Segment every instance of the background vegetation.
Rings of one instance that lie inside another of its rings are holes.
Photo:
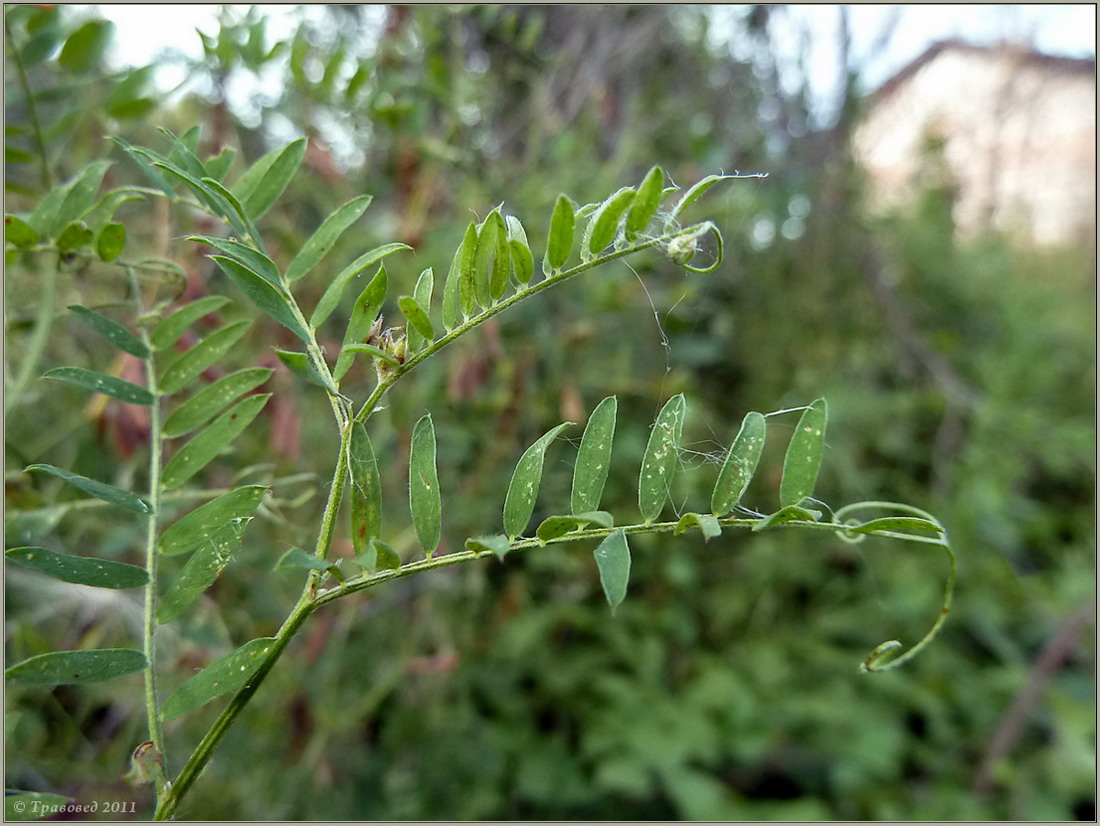
[[[391,505],[386,530],[396,547],[414,542],[402,505],[409,434],[423,409],[436,411],[447,543],[493,527],[515,459],[534,438],[562,419],[581,421],[603,395],[619,395],[620,436],[605,501],[630,503],[647,427],[662,399],[682,390],[691,400],[683,463],[701,467],[676,495],[703,500],[743,413],[828,398],[833,415],[819,494],[828,501],[879,498],[915,503],[943,519],[961,556],[956,610],[936,645],[900,671],[861,677],[854,666],[870,646],[890,636],[913,642],[938,604],[944,571],[938,551],[797,534],[637,539],[630,596],[611,621],[588,549],[525,555],[406,580],[322,612],[279,664],[190,797],[185,817],[300,819],[1090,819],[1094,817],[1094,250],[1032,250],[998,236],[960,242],[951,230],[949,187],[929,188],[907,213],[868,215],[846,141],[861,101],[849,94],[834,126],[811,129],[804,89],[781,84],[768,30],[776,8],[747,7],[736,24],[737,60],[699,9],[672,7],[329,7],[285,40],[267,38],[263,13],[226,10],[200,61],[182,66],[195,85],[173,96],[154,86],[155,67],[110,71],[111,27],[88,7],[19,7],[6,10],[6,211],[29,211],[49,189],[98,157],[111,159],[107,185],[144,181],[107,135],[155,145],[157,124],[179,133],[201,124],[206,154],[228,145],[249,161],[292,136],[311,137],[304,168],[264,223],[283,262],[337,204],[366,191],[376,197],[365,219],[324,262],[332,274],[358,252],[395,239],[416,246],[416,255],[390,261],[391,294],[408,293],[424,266],[443,272],[468,220],[505,200],[536,236],[559,191],[586,203],[661,165],[681,184],[720,170],[769,171],[767,180],[735,182],[709,205],[726,234],[728,263],[713,275],[687,279],[655,255],[527,301],[417,371],[386,413],[392,440],[375,440]],[[273,632],[299,586],[270,567],[286,549],[310,539],[334,441],[322,398],[281,372],[269,407],[208,482],[279,477],[279,504],[250,531],[239,559],[207,595],[208,608],[162,638],[169,658],[164,690],[245,640]],[[54,486],[20,471],[43,460],[106,480],[139,474],[146,421],[125,406],[35,380],[6,414],[7,545],[52,531],[63,547],[138,562],[139,529],[100,509],[52,510]],[[145,800],[122,780],[130,750],[144,738],[139,676],[105,687],[9,690],[6,711],[6,785],[93,800]],[[127,643],[139,635],[140,606],[127,592],[97,592],[8,570],[6,643],[9,663],[48,649]],[[186,267],[191,298],[223,278],[185,235],[203,231],[202,219],[153,202],[123,205],[131,249],[169,257]],[[52,332],[39,367],[85,363],[95,342],[64,321],[64,306],[120,301],[123,287],[91,270],[61,273]],[[18,375],[43,289],[31,259],[6,261],[6,371]],[[237,366],[276,366],[271,324],[237,348]],[[214,705],[167,727],[172,742],[192,745],[216,713]],[[571,469],[551,453],[541,500],[566,502]],[[761,478],[775,491],[780,456],[767,453]]]

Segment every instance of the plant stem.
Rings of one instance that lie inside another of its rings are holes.
[[[16,48],[11,30],[5,16],[5,35],[8,46],[8,52],[15,66],[20,85],[28,107],[28,114],[31,124],[39,162],[43,188],[50,191],[53,187],[53,181],[49,166],[46,148],[33,96],[19,50]]]
[[[149,355],[144,359],[147,387],[155,399],[150,408],[149,483],[148,500],[152,509],[147,518],[146,561],[149,581],[145,588],[143,627],[143,650],[148,662],[145,672],[144,689],[150,739],[159,755],[161,768],[154,778],[157,801],[165,792],[167,770],[167,758],[158,698],[156,652],[156,612],[158,577],[158,556],[157,549],[159,512],[161,506],[160,487],[162,448],[159,395],[153,351],[146,328],[140,328],[141,339],[149,350]],[[136,274],[132,268],[126,267],[137,313],[140,318],[144,311],[141,289]]]
[[[30,341],[17,377],[5,394],[5,415],[14,407],[31,382],[37,370],[39,362],[49,337],[55,306],[56,285],[58,269],[55,261],[50,261],[39,283],[38,308]]]

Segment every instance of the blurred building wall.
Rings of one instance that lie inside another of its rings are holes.
[[[1040,245],[1092,243],[1095,236],[1096,144],[1096,85],[1095,60],[1054,57],[1013,46],[979,47],[954,40],[937,43],[868,98],[863,117],[853,136],[855,156],[866,170],[871,203],[879,207],[899,207],[920,188],[946,183],[940,179],[946,172],[954,195],[954,221],[961,235],[971,235],[991,228],[1011,232]],[[929,160],[929,145],[943,149],[939,171]]]

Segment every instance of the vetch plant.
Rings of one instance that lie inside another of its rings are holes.
[[[667,400],[653,423],[638,474],[638,519],[601,508],[614,449],[618,400],[605,397],[585,422],[576,456],[570,499],[557,513],[532,526],[547,452],[562,433],[582,423],[562,422],[543,434],[520,456],[507,489],[499,528],[465,541],[463,550],[439,555],[448,493],[440,489],[435,425],[430,412],[414,423],[409,454],[408,513],[421,555],[404,559],[385,539],[384,523],[404,518],[382,512],[382,478],[371,438],[372,417],[402,378],[454,341],[520,301],[617,260],[653,249],[690,273],[712,273],[722,263],[723,235],[711,221],[682,225],[686,209],[715,184],[741,175],[710,176],[683,192],[667,210],[661,206],[678,191],[655,166],[637,187],[624,187],[601,202],[578,206],[563,194],[553,207],[539,276],[524,224],[500,207],[468,225],[442,279],[427,267],[410,294],[397,296],[398,322],[381,314],[391,294],[385,260],[410,248],[394,242],[363,252],[336,275],[314,307],[302,307],[294,292],[370,205],[370,195],[356,197],[330,214],[283,268],[269,254],[258,225],[297,171],[306,149],[301,139],[262,157],[231,185],[225,181],[233,155],[199,159],[197,129],[179,137],[163,129],[168,154],[115,140],[148,177],[153,187],[126,186],[98,195],[107,162],[92,164],[72,181],[53,190],[30,215],[6,215],[6,250],[72,267],[98,258],[124,276],[132,303],[125,323],[91,308],[73,305],[70,321],[87,326],[108,344],[144,363],[143,384],[74,365],[49,369],[42,377],[147,409],[151,428],[147,473],[141,490],[127,490],[41,461],[25,471],[54,478],[145,522],[145,564],[139,567],[25,544],[6,551],[8,561],[63,581],[95,587],[145,590],[141,648],[59,651],[37,655],[7,668],[9,682],[36,685],[84,684],[142,671],[149,740],[135,746],[131,779],[154,786],[157,819],[173,818],[221,742],[288,646],[316,610],[400,578],[481,559],[576,542],[592,542],[600,581],[612,611],[628,596],[633,535],[699,531],[709,540],[726,530],[796,528],[831,532],[854,543],[870,535],[941,546],[950,561],[941,614],[926,635],[902,654],[898,640],[879,645],[860,666],[865,672],[896,668],[928,644],[946,620],[955,581],[955,561],[944,527],[930,514],[908,505],[873,501],[833,509],[813,496],[823,456],[828,413],[824,398],[798,409],[746,414],[717,475],[709,506],[662,522],[680,460],[687,401],[681,393]],[[165,197],[224,223],[227,235],[192,235],[249,303],[294,335],[297,349],[275,351],[290,373],[325,395],[335,424],[334,469],[312,551],[292,547],[273,567],[300,571],[306,580],[275,635],[245,641],[233,652],[207,665],[167,697],[159,690],[157,629],[186,613],[235,558],[270,489],[264,485],[242,485],[222,492],[190,487],[263,410],[273,394],[264,390],[271,368],[245,367],[206,384],[200,377],[242,341],[253,321],[229,322],[179,354],[176,346],[198,321],[228,307],[235,297],[211,295],[177,306],[182,270],[170,260],[125,257],[127,234],[114,211],[127,200]],[[768,417],[800,414],[785,455],[776,511],[760,514],[741,505],[766,443]],[[163,724],[225,696],[231,698],[193,752],[181,762],[166,740]],[[36,371],[53,310],[51,292],[12,389],[14,405]],[[355,562],[331,557],[339,512],[345,498]],[[342,383],[356,360],[368,361],[377,377],[363,399]],[[325,353],[316,331],[346,317],[340,352]],[[180,572],[168,582],[159,569],[162,557],[187,557]],[[164,517],[165,507],[191,501],[203,502],[177,520]],[[364,283],[346,315],[339,314],[346,291]]]

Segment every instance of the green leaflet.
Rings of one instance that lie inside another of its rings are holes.
[[[435,331],[430,320],[430,312],[434,282],[434,271],[429,267],[422,272],[415,286],[412,298],[414,303],[407,307],[402,305],[402,299],[399,299],[399,307],[409,321],[411,326],[406,331],[408,353],[413,353],[419,350],[425,342],[431,342],[435,337]],[[418,315],[415,310],[420,310]]]
[[[105,20],[91,20],[78,27],[66,40],[57,59],[58,64],[73,73],[84,73],[93,69],[106,50],[111,40],[114,24]]]
[[[356,300],[343,340],[344,347],[359,343],[369,334],[380,311],[386,295],[388,282],[385,266],[383,263],[374,277],[368,284]],[[354,353],[342,349],[333,371],[333,376],[336,381],[340,380],[352,365],[354,360]]]
[[[308,344],[311,340],[310,335],[291,307],[290,298],[280,289],[255,272],[234,259],[216,255],[211,257],[228,277],[261,309]]]
[[[626,219],[625,236],[627,241],[631,242],[648,227],[660,204],[663,194],[664,173],[661,167],[655,165],[647,174],[638,188],[636,197],[631,205]]]
[[[127,238],[126,228],[123,224],[116,222],[107,222],[99,231],[96,237],[96,251],[101,260],[109,262],[117,258],[125,249]]]
[[[278,571],[292,569],[299,570],[303,569],[325,571],[335,567],[332,563],[320,558],[297,547],[292,547],[279,558],[272,570]]]
[[[370,344],[360,343],[362,344],[350,344],[342,348],[341,353],[347,352],[352,354],[361,352],[366,353],[392,366],[398,366],[400,363],[394,355],[385,351],[378,347]]]
[[[195,179],[199,179],[208,175],[205,167],[194,153],[201,130],[194,128],[185,133],[182,140],[169,130],[162,127],[156,129],[173,144],[173,150],[170,157],[171,164],[178,167]]]
[[[107,681],[145,669],[149,665],[145,655],[140,651],[128,649],[100,649],[90,650],[51,652],[32,657],[8,668],[5,672],[5,678],[8,682],[33,685],[50,685],[83,684]]]
[[[617,400],[614,396],[603,399],[593,412],[585,428],[574,469],[571,498],[571,510],[575,515],[598,510],[608,474],[616,424]]]
[[[687,404],[682,393],[670,399],[660,411],[650,434],[643,460],[639,481],[639,501],[640,511],[646,524],[651,523],[660,516],[668,495],[670,483],[679,458],[679,443]]]
[[[217,181],[223,181],[233,162],[236,156],[236,150],[231,147],[225,146],[220,151],[217,156],[210,157],[204,164],[208,174],[211,178]]]
[[[367,432],[362,423],[354,423],[350,443],[350,452],[348,466],[350,486],[350,501],[351,533],[354,553],[357,557],[367,551],[369,542],[380,537],[382,526],[382,507],[381,480],[374,451]]]
[[[827,421],[827,404],[825,399],[816,399],[803,413],[788,446],[784,462],[780,487],[780,506],[798,505],[803,498],[812,496],[819,471],[824,447],[824,438]]]
[[[210,536],[186,562],[183,569],[157,603],[157,619],[158,624],[166,624],[177,616],[212,584],[232,559],[239,547],[250,517],[233,521],[212,532]]]
[[[211,214],[224,218],[232,227],[235,233],[242,237],[249,234],[247,228],[231,205],[218,193],[192,175],[168,162],[155,161],[152,165],[156,168],[168,173],[169,177],[178,179],[186,185]]]
[[[189,552],[210,538],[214,532],[230,523],[252,517],[268,489],[264,486],[247,486],[235,489],[197,508],[176,522],[163,532],[160,539],[160,552],[166,555],[175,555]]]
[[[207,236],[194,235],[188,236],[187,240],[207,245],[219,250],[262,277],[277,288],[281,288],[282,278],[277,266],[267,255],[260,251],[237,241]]]
[[[252,323],[248,321],[240,321],[226,326],[215,332],[191,348],[168,367],[158,381],[158,391],[162,394],[171,394],[183,388],[227,353],[241,338]]]
[[[59,187],[51,190],[31,213],[27,218],[27,222],[35,231],[38,237],[45,239],[54,238],[60,228],[57,224],[57,213],[68,192],[68,187]]]
[[[436,440],[433,422],[430,414],[426,414],[414,426],[410,450],[410,508],[415,531],[420,545],[430,559],[440,540],[442,527],[441,520],[441,496],[439,488],[436,464]]]
[[[165,721],[175,719],[206,704],[221,695],[235,691],[247,683],[278,642],[274,637],[251,640],[229,654],[213,662],[178,688],[164,703],[161,709],[161,716]]]
[[[92,230],[82,221],[74,221],[67,224],[58,235],[56,242],[57,249],[62,252],[71,252],[92,243],[94,236]]]
[[[501,535],[468,538],[465,543],[466,550],[477,552],[481,552],[488,551],[493,553],[497,558],[502,560],[510,550],[510,542],[507,536]]]
[[[347,202],[330,215],[306,242],[287,269],[286,280],[291,283],[303,277],[315,267],[329,252],[347,228],[359,218],[371,203],[373,195],[361,195]]]
[[[524,228],[517,217],[509,215],[506,219],[508,231],[508,242],[513,271],[518,281],[524,285],[530,284],[534,271],[533,257]]]
[[[601,584],[613,614],[615,610],[624,600],[627,592],[631,560],[628,544],[624,530],[619,528],[605,538],[595,550],[594,555],[598,567]]]
[[[675,536],[684,533],[692,527],[697,526],[702,532],[706,541],[721,534],[721,528],[717,518],[713,515],[707,514],[685,513],[678,521],[674,531]]]
[[[113,164],[109,161],[96,161],[84,168],[66,189],[53,220],[52,228],[53,232],[85,216],[93,206],[104,176],[108,168]],[[29,222],[35,224],[34,219]]]
[[[143,387],[118,378],[76,367],[60,367],[48,371],[41,377],[63,382],[117,399],[123,402],[145,406],[151,406],[155,401],[154,395]]]
[[[913,530],[924,533],[941,534],[945,533],[944,528],[934,522],[924,519],[913,517],[880,517],[848,528],[847,533],[852,534],[864,534],[882,531]]]
[[[145,568],[129,564],[62,553],[39,547],[17,547],[6,551],[5,556],[9,562],[39,572],[56,579],[72,583],[112,589],[126,589],[142,587],[150,580]]]
[[[460,311],[459,298],[462,246],[460,245],[453,256],[444,285],[441,313],[444,327],[448,330],[453,329],[456,325]]]
[[[162,433],[167,438],[176,438],[192,431],[203,425],[228,404],[243,394],[266,382],[274,371],[270,368],[246,368],[222,377],[197,393],[173,412],[164,423]]]
[[[821,511],[810,510],[797,505],[788,505],[763,519],[753,526],[752,531],[756,532],[787,523],[799,521],[806,522],[814,522],[819,521],[822,515]]]
[[[568,259],[573,245],[575,226],[575,216],[572,202],[563,194],[558,197],[551,218],[548,235],[547,246],[543,264],[544,273],[548,276],[561,270]]]
[[[237,403],[181,448],[165,466],[162,476],[162,486],[166,489],[172,489],[182,485],[212,460],[249,425],[266,403],[271,394],[261,394],[249,397]]]
[[[559,433],[573,424],[567,421],[553,428],[533,443],[519,459],[507,492],[503,512],[505,533],[513,540],[524,531],[532,515],[541,480],[546,450]]]
[[[486,308],[497,298],[502,295],[507,282],[508,270],[507,243],[507,231],[499,209],[493,209],[478,229],[478,239],[475,253],[474,276],[475,295],[481,307]]]
[[[360,256],[340,273],[330,284],[315,308],[309,320],[310,326],[315,329],[321,325],[339,305],[343,293],[350,281],[370,266],[395,252],[402,250],[412,250],[409,245],[401,243],[391,243],[375,248]]]
[[[74,487],[92,496],[140,514],[147,514],[152,513],[152,508],[140,498],[130,492],[102,482],[78,475],[52,465],[40,463],[27,466],[24,470],[45,472],[63,480]]]
[[[677,203],[666,222],[666,228],[672,225],[689,205],[700,198],[710,187],[723,180],[738,177],[734,175],[709,175],[690,187]]]
[[[434,339],[434,328],[426,312],[412,296],[401,296],[398,300],[398,306],[409,322],[411,327],[411,332],[417,334],[421,344],[425,339],[429,341]],[[410,351],[415,349],[415,345],[410,342],[408,346]]]
[[[603,528],[613,528],[613,516],[607,511],[592,511],[592,512],[569,515],[557,515],[546,518],[537,528],[536,535],[541,541],[546,542],[566,535],[572,532],[591,525]]]
[[[325,389],[334,394],[339,393],[327,375],[319,371],[307,353],[279,349],[275,348],[276,355],[283,364],[295,375],[311,384]]]
[[[31,247],[38,242],[38,232],[27,222],[15,215],[5,213],[5,242],[21,248]]]
[[[459,281],[458,286],[459,302],[464,318],[470,318],[476,314],[478,302],[477,273],[477,254],[479,239],[479,232],[476,224],[472,221],[468,226],[462,242],[457,253],[459,257]]]
[[[401,561],[399,555],[390,545],[377,539],[373,539],[368,542],[365,551],[355,557],[355,563],[365,571],[370,571],[379,569],[388,570],[398,570],[401,566]]]
[[[151,343],[155,351],[163,351],[176,343],[187,327],[202,317],[215,311],[229,303],[229,299],[222,296],[208,296],[194,301],[185,305],[160,321],[151,336]]]
[[[304,156],[307,146],[306,139],[300,138],[283,147],[269,152],[254,163],[241,177],[233,188],[234,192],[247,214],[257,221],[282,193],[296,172]]]
[[[262,251],[263,247],[262,239],[257,229],[235,196],[217,180],[208,176],[203,176],[199,182],[227,204],[231,213],[228,217],[233,226],[243,226],[247,234]]]
[[[756,470],[762,453],[766,437],[766,423],[763,415],[757,412],[749,412],[745,417],[723,465],[712,493],[712,513],[718,516],[722,516],[730,512],[738,505]]]
[[[494,228],[493,236],[495,241],[492,253],[492,262],[489,272],[489,291],[491,300],[495,302],[501,298],[506,290],[511,270],[511,263],[509,237],[507,226],[499,210],[495,210],[487,217],[486,225],[492,224]]]
[[[157,170],[151,164],[149,158],[156,154],[139,148],[116,136],[109,138],[127,153],[154,185],[162,191],[171,199],[175,197],[173,188]]]
[[[626,211],[634,201],[636,194],[632,187],[624,187],[605,200],[593,215],[586,228],[584,242],[582,246],[582,255],[593,258],[614,241],[620,223]]]

